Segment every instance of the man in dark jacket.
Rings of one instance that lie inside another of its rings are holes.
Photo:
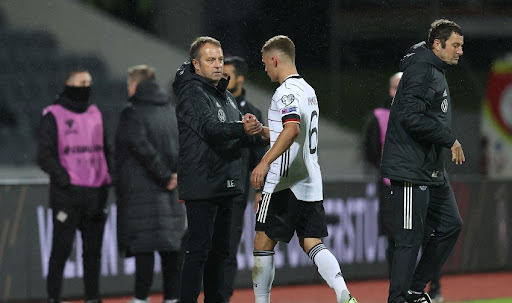
[[[394,216],[394,236],[396,244],[393,260],[388,303],[417,302],[430,302],[430,298],[424,291],[425,286],[432,278],[433,273],[440,270],[457,240],[462,224],[462,220],[458,211],[454,195],[445,170],[444,160],[447,150],[451,149],[453,162],[458,165],[463,163],[465,159],[461,145],[451,130],[451,105],[449,89],[445,77],[445,68],[449,65],[456,65],[462,53],[463,35],[461,28],[452,21],[441,19],[433,22],[429,32],[428,43],[422,42],[412,47],[400,64],[400,70],[404,73],[399,85],[391,109],[384,147],[381,174],[391,180],[392,205]],[[427,226],[433,229],[430,240],[424,248],[422,256],[415,270],[418,252]]]
[[[136,256],[136,273],[134,303],[148,302],[149,291],[152,283],[154,264],[154,252],[158,251],[162,261],[164,303],[178,302],[180,286],[181,250],[181,241],[186,229],[186,217],[184,205],[179,203],[174,190],[177,186],[177,164],[178,138],[175,111],[168,96],[161,90],[156,82],[154,69],[145,65],[131,67],[128,71],[128,87],[129,103],[122,111],[116,135],[116,147],[115,151],[117,204],[118,208],[118,236],[119,248],[127,256]]]
[[[53,223],[52,246],[47,281],[48,303],[59,303],[62,285],[63,272],[66,260],[70,256],[77,228],[82,233],[85,300],[90,303],[100,303],[99,284],[99,276],[103,235],[107,213],[106,204],[108,190],[107,186],[111,183],[108,166],[110,157],[102,115],[97,106],[88,103],[92,79],[88,71],[83,69],[74,69],[67,75],[65,88],[56,102],[43,110],[38,137],[38,165],[50,176],[50,205],[52,209]]]
[[[244,223],[244,214],[248,200],[250,175],[252,171],[260,161],[267,148],[267,143],[261,140],[261,146],[243,146],[241,152],[241,183],[245,193],[236,197],[233,206],[230,250],[229,257],[226,263],[225,271],[226,289],[226,297],[225,301],[228,303],[233,294],[235,277],[237,270],[237,254],[242,234]],[[229,80],[227,88],[235,98],[239,109],[242,114],[250,113],[255,115],[259,121],[263,121],[262,113],[258,108],[246,100],[246,92],[244,87],[243,87],[249,66],[243,58],[237,56],[225,57],[223,73],[225,78]],[[258,203],[261,198],[261,191],[257,190],[255,197],[255,203]]]
[[[234,197],[242,194],[240,154],[241,139],[261,132],[262,126],[253,114],[245,114],[243,122],[234,97],[226,90],[228,80],[223,78],[223,52],[219,41],[210,37],[199,37],[190,45],[190,60],[178,69],[173,86],[174,92],[178,96],[177,113],[179,136],[179,155],[178,172],[180,181],[178,185],[180,199],[185,200],[189,227],[186,243],[186,253],[182,271],[181,303],[196,303],[201,289],[201,282],[204,281],[205,302],[223,302],[225,297],[224,264],[229,254],[231,218]]]

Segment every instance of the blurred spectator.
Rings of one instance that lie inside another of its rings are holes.
[[[178,98],[177,113],[179,136],[179,154],[178,171],[180,180],[179,185],[179,194],[186,204],[189,228],[186,243],[186,253],[182,271],[181,303],[196,303],[203,281],[205,302],[222,302],[225,298],[225,262],[228,257],[230,248],[230,236],[233,202],[235,197],[243,193],[240,168],[240,149],[241,139],[259,132],[263,127],[253,114],[246,114],[243,120],[234,98],[227,89],[228,81],[223,78],[223,52],[219,41],[210,37],[198,37],[191,45],[189,52],[191,61],[183,64],[177,71],[173,89]]]
[[[174,191],[177,186],[176,168],[177,164],[178,136],[174,107],[170,103],[170,98],[161,90],[156,82],[154,69],[145,65],[140,65],[129,68],[127,82],[129,102],[122,111],[116,135],[115,163],[116,167],[115,183],[116,187],[118,212],[118,239],[120,251],[127,257],[136,256],[135,293],[133,303],[149,302],[148,297],[153,278],[154,264],[154,252],[158,251],[161,257],[163,276],[164,303],[178,302],[180,287],[180,272],[182,260],[181,245],[182,238],[186,230],[186,217],[184,205],[178,202]]]
[[[403,73],[399,72],[391,76],[389,80],[389,96],[381,107],[374,109],[370,118],[365,128],[364,149],[365,160],[379,172],[382,153],[390,111],[392,101],[395,95],[398,85]],[[388,239],[388,247],[386,253],[386,257],[388,264],[388,272],[391,273],[391,263],[395,244],[393,236],[393,230],[392,211],[390,197],[390,179],[379,177],[378,189],[379,203],[378,226],[380,235],[385,235]]]
[[[266,143],[261,140],[261,146],[252,147],[244,146],[241,151],[242,185],[245,192],[234,199],[232,218],[231,239],[229,257],[226,263],[225,271],[226,289],[226,297],[225,301],[229,302],[234,290],[234,282],[237,270],[237,253],[241,239],[244,222],[244,214],[248,200],[250,175],[252,171],[260,161],[266,149]],[[239,109],[242,114],[250,113],[255,115],[259,122],[263,120],[261,111],[245,99],[246,92],[243,86],[248,69],[248,65],[243,58],[237,56],[225,57],[223,73],[225,78],[229,80],[227,88],[235,98]],[[257,190],[255,197],[255,203],[258,203],[261,198],[261,191]]]
[[[64,266],[72,249],[77,228],[82,234],[85,299],[87,303],[101,303],[99,292],[99,277],[102,241],[107,212],[106,203],[108,191],[107,187],[111,182],[108,163],[110,155],[102,115],[97,106],[88,102],[90,93],[92,80],[88,71],[83,69],[75,69],[68,74],[64,90],[54,104],[46,107],[43,111],[38,138],[38,165],[50,176],[50,206],[53,211],[53,227],[52,246],[47,281],[48,303],[59,303],[60,299]]]

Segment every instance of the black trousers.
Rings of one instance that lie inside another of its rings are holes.
[[[233,205],[232,216],[232,220],[231,235],[229,256],[226,263],[225,268],[225,275],[226,295],[225,302],[229,302],[229,301],[233,294],[234,290],[234,283],[236,274],[238,270],[237,254],[241,240],[243,230],[244,222],[244,217],[245,211],[247,204],[247,195],[241,195],[236,197],[235,197]]]
[[[388,303],[403,303],[405,299],[405,293],[410,289],[414,291],[423,291],[426,285],[433,277],[434,273],[439,272],[455,244],[462,226],[462,221],[456,203],[454,194],[447,179],[444,184],[439,186],[420,186],[405,182],[393,182],[391,186],[394,228],[395,249],[393,257]],[[433,229],[433,234],[423,249],[423,254],[417,266],[416,262],[419,250],[424,238],[425,229],[428,225]]]
[[[182,252],[161,251],[159,253],[161,257],[161,265],[163,277],[163,288],[164,300],[179,299],[180,285],[180,276],[182,261]],[[135,256],[136,263],[135,284],[135,298],[142,300],[146,299],[148,297],[153,280],[154,272],[154,252],[139,254]]]
[[[429,295],[433,296],[441,294],[441,287],[440,283],[441,275],[441,270],[434,272],[432,278],[430,282],[430,288],[428,291]],[[388,278],[391,279],[391,271],[394,251],[395,249],[395,241],[392,235],[387,237],[388,242],[388,246],[386,252],[386,258],[388,265]],[[431,228],[427,228],[423,240],[422,247],[426,247],[427,243],[430,241],[430,237],[433,231]]]
[[[99,189],[74,189],[72,200],[67,203],[60,203],[52,202],[53,224],[52,246],[49,264],[49,270],[47,278],[47,288],[48,298],[55,299],[60,299],[65,264],[71,253],[77,228],[81,231],[83,247],[84,291],[84,296],[85,300],[100,299],[99,288],[99,278],[101,263],[101,250],[106,217],[105,204],[107,196],[107,188],[101,188]]]
[[[226,297],[224,271],[225,262],[229,255],[230,245],[230,237],[233,202],[234,197],[223,197],[214,199],[190,201],[186,201],[187,216],[188,222],[188,232],[185,246],[186,252],[182,269],[181,290],[181,303],[196,303],[201,290],[201,282],[203,282],[204,288],[205,303],[223,303]]]

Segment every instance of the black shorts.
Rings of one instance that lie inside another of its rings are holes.
[[[263,195],[256,214],[256,220],[255,231],[264,231],[268,237],[275,240],[289,243],[296,230],[298,238],[322,238],[328,236],[325,211],[323,205],[323,201],[310,202],[298,200],[290,189],[286,189],[281,191]]]

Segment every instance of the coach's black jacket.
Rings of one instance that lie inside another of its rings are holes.
[[[178,97],[176,113],[178,123],[179,139],[178,185],[180,199],[186,200],[199,200],[241,194],[243,190],[241,183],[241,167],[240,158],[241,138],[246,137],[240,114],[234,97],[226,89],[228,80],[222,79],[216,87],[205,78],[194,73],[190,63],[186,62],[177,72],[173,87],[174,92]]]
[[[404,181],[422,185],[439,185],[444,183],[444,160],[456,138],[451,129],[451,108],[450,93],[445,77],[445,69],[447,65],[430,50],[425,47],[425,41],[413,46],[402,60],[400,64],[400,70],[404,72],[392,105],[384,147],[381,170],[383,176],[396,181]]]

